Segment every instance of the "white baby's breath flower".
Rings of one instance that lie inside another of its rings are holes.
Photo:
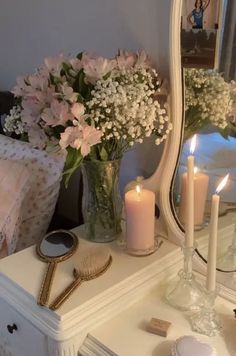
[[[131,145],[137,142],[141,143],[144,137],[149,137],[160,125],[159,134],[164,134],[166,130],[170,131],[172,127],[168,125],[169,120],[167,113],[166,108],[160,106],[158,100],[153,98],[155,92],[154,88],[158,87],[157,78],[154,76],[155,72],[150,71],[146,68],[135,68],[128,66],[124,67],[120,70],[113,70],[108,79],[101,79],[95,84],[93,92],[93,97],[87,104],[93,118],[104,133],[103,140],[106,140],[112,133],[112,137],[121,137]]]
[[[226,82],[221,74],[213,70],[195,69],[187,69],[185,77],[186,90],[185,94],[186,124],[188,128],[188,119],[191,119],[193,114],[199,117],[199,120],[209,120],[214,125],[222,129],[226,128],[228,125],[228,118],[232,111],[233,99],[232,101],[233,93],[232,84]]]
[[[22,134],[26,131],[24,123],[21,120],[21,107],[19,106],[13,106],[13,107],[10,111],[9,115],[6,116],[4,122],[4,127],[3,129],[5,133],[11,133],[15,132],[17,135],[21,135]]]

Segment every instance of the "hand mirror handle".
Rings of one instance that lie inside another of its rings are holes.
[[[57,264],[56,260],[55,262],[48,262],[48,264],[46,272],[41,288],[37,303],[42,306],[47,305],[49,298],[51,290],[53,279],[54,277]]]
[[[38,299],[37,303],[42,306],[47,305],[49,298],[53,280],[55,273],[57,264],[67,259],[72,256],[75,252],[78,246],[78,239],[75,234],[70,231],[60,229],[51,232],[44,236],[36,248],[36,252],[40,259],[47,263],[47,269],[43,280]]]

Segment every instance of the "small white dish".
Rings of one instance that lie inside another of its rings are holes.
[[[195,337],[191,336],[184,336],[177,339],[172,347],[171,352],[171,356],[217,356],[216,350],[206,343],[203,343],[196,339]]]

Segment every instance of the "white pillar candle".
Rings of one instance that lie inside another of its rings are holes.
[[[155,195],[152,191],[145,189],[140,188],[138,185],[135,189],[126,192],[125,197],[126,224],[126,240],[128,249],[144,251],[154,247],[155,216]]]
[[[200,225],[203,223],[204,217],[205,208],[207,196],[209,183],[209,177],[205,174],[201,172],[194,170],[194,225]],[[186,224],[187,216],[187,173],[183,173],[181,180],[181,191],[179,211],[178,215],[180,222],[184,225]]]
[[[212,197],[211,211],[210,226],[210,231],[208,247],[207,271],[206,285],[206,289],[211,292],[211,291],[215,291],[216,277],[216,266],[217,248],[218,222],[219,208],[220,198],[218,194],[219,194],[222,189],[223,189],[227,182],[229,177],[229,174],[227,174],[220,183],[216,190],[216,195],[215,193]]]

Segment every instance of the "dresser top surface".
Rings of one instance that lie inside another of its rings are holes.
[[[219,297],[216,300],[216,311],[218,312],[223,328],[221,334],[213,337],[209,337],[192,331],[189,321],[188,315],[181,312],[165,303],[163,299],[165,288],[157,286],[150,294],[127,310],[122,312],[91,332],[91,335],[116,354],[124,356],[129,356],[133,355],[138,356],[169,356],[172,345],[176,339],[185,335],[191,335],[198,339],[200,342],[209,344],[216,349],[218,356],[236,356],[236,322],[233,311],[234,304]],[[147,325],[151,318],[157,318],[171,322],[172,324],[168,331],[167,338],[146,332]]]
[[[69,300],[64,303],[56,313],[59,319],[67,316],[78,308],[80,308],[93,301],[95,302],[97,297],[110,290],[132,277],[139,274],[145,269],[150,268],[160,260],[164,258],[168,255],[176,255],[175,251],[181,250],[178,247],[164,239],[161,248],[152,255],[140,258],[134,257],[127,254],[124,249],[118,246],[117,241],[107,244],[111,250],[113,261],[111,266],[106,273],[98,278],[91,281],[85,282],[71,295]],[[36,302],[44,275],[46,271],[47,264],[38,259],[34,246],[3,259],[0,262],[0,287],[1,285],[1,274],[6,277],[24,293],[29,295],[34,305]],[[69,259],[58,264],[53,283],[50,298],[50,302],[70,283],[74,280],[73,275],[73,268],[76,261],[86,248],[95,244],[83,239],[83,227],[79,227],[73,230],[79,238],[79,247],[76,253]]]

